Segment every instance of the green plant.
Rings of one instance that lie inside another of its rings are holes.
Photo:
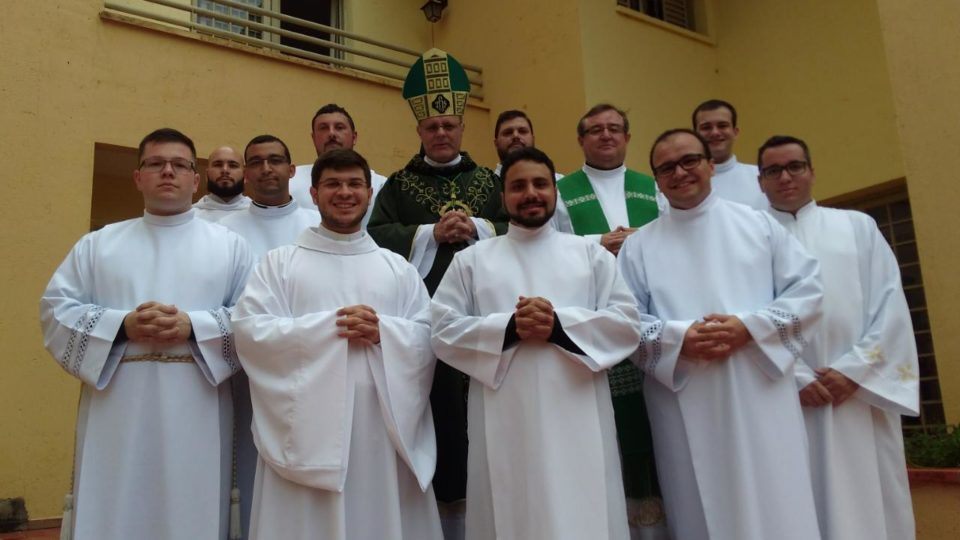
[[[907,462],[912,466],[945,468],[946,467],[960,467],[960,425],[933,428],[908,434],[904,439]]]

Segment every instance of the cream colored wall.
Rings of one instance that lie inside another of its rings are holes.
[[[627,163],[629,167],[649,173],[648,155],[651,144],[657,135],[670,128],[689,127],[689,112],[702,100],[702,96],[714,93],[719,82],[716,71],[717,49],[712,44],[668,29],[641,17],[628,16],[626,10],[616,9],[615,2],[603,0],[580,0],[581,12],[582,49],[587,107],[600,102],[610,102],[627,111],[631,122],[632,138],[628,146]],[[574,138],[576,124],[582,111],[569,122],[568,132]],[[575,166],[582,164],[582,158]]]
[[[717,5],[716,37],[718,46],[719,85],[715,97],[703,93],[702,98],[717,97],[729,100],[739,109],[741,131],[736,152],[742,161],[756,162],[756,149],[772,134],[789,134],[804,138],[810,145],[818,175],[815,196],[823,199],[901,177],[905,173],[896,130],[895,113],[875,0],[860,0],[800,2],[789,0],[725,0]]]
[[[462,61],[481,65],[484,69],[485,94],[484,101],[490,108],[489,121],[481,125],[468,122],[467,135],[472,138],[464,147],[481,162],[491,167],[498,162],[493,145],[493,129],[498,112],[509,109],[526,110],[534,124],[537,145],[552,157],[560,170],[569,170],[582,160],[575,142],[575,122],[584,109],[583,62],[580,52],[579,6],[576,0],[534,0],[519,2],[508,0],[489,0],[484,2],[452,2],[434,32],[436,46],[446,50]]]
[[[400,167],[418,148],[412,116],[398,88],[159,32],[99,19],[100,1],[75,0],[58,2],[12,2],[0,20],[0,105],[0,125],[5,126],[0,158],[9,172],[3,176],[6,209],[0,215],[0,240],[6,251],[0,273],[5,315],[0,328],[0,339],[5,345],[0,382],[0,497],[24,496],[33,520],[59,515],[62,496],[69,484],[73,426],[79,383],[64,373],[44,350],[37,320],[39,298],[48,279],[72,245],[87,229],[90,215],[94,148],[95,141],[134,148],[145,133],[160,126],[177,127],[193,138],[202,156],[223,142],[242,147],[252,136],[269,131],[288,142],[296,162],[311,162],[316,156],[309,137],[310,119],[318,106],[331,100],[340,103],[353,113],[361,133],[358,149],[384,174]],[[471,108],[467,120],[478,123],[486,122],[486,110]],[[391,20],[389,6],[383,5],[384,22]]]
[[[889,62],[895,108],[921,262],[945,411],[948,423],[960,423],[960,313],[956,308],[960,300],[960,281],[956,278],[960,267],[960,214],[956,205],[960,197],[960,184],[954,171],[960,145],[960,58],[960,4],[955,2],[910,0],[878,0],[884,48]]]

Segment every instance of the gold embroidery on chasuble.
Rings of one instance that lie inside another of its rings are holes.
[[[477,168],[465,187],[465,192],[461,193],[462,187],[459,181],[461,174],[449,179],[439,176],[430,176],[439,181],[440,189],[430,183],[424,182],[422,176],[404,169],[398,173],[397,178],[401,191],[413,197],[414,201],[432,214],[440,216],[451,210],[460,210],[471,216],[480,214],[481,209],[488,202],[490,195],[496,190],[492,172],[483,168]]]

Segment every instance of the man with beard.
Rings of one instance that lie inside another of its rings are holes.
[[[311,122],[311,138],[318,156],[332,149],[353,149],[358,136],[353,119],[346,109],[334,103],[330,103],[321,107],[315,114]],[[298,166],[296,173],[290,182],[290,193],[302,208],[312,209],[314,205],[310,190],[312,163]],[[380,189],[387,179],[371,170],[371,182],[373,193],[368,209],[363,221],[363,226],[366,227],[373,209],[373,204]]]
[[[470,87],[465,70],[455,59],[439,49],[430,49],[412,67],[402,89],[418,122],[417,129],[422,149],[403,169],[392,174],[377,197],[368,230],[378,244],[403,256],[417,268],[430,294],[435,290],[455,253],[476,242],[506,231],[506,217],[502,212],[500,179],[490,169],[479,166],[460,148],[464,129],[463,118]],[[431,398],[438,442],[438,461],[434,484],[448,538],[456,538],[455,529],[462,528],[462,500],[465,496],[467,443],[466,428],[466,380],[463,374],[442,363],[437,365]]]
[[[223,146],[214,150],[209,156],[206,170],[207,180],[206,186],[208,193],[193,205],[196,210],[196,216],[209,221],[218,221],[232,212],[244,210],[250,205],[250,199],[244,195],[243,168],[239,154],[231,146]]]
[[[434,471],[436,452],[432,418],[427,397],[435,361],[429,342],[429,298],[417,271],[399,255],[378,247],[360,226],[372,193],[369,168],[364,158],[351,150],[338,149],[322,154],[312,169],[312,193],[323,219],[319,226],[302,231],[294,244],[271,251],[258,266],[234,312],[239,357],[250,379],[254,408],[253,430],[259,450],[251,538],[301,540],[393,539],[400,540],[441,540],[442,534],[430,480]]]
[[[289,194],[289,182],[295,171],[288,148],[282,140],[271,135],[261,135],[252,139],[245,148],[244,178],[251,191],[252,202],[246,211],[235,213],[222,219],[220,223],[238,233],[247,240],[255,256],[259,258],[271,249],[293,242],[304,229],[317,224],[320,216],[315,211],[302,208]]]
[[[715,170],[711,185],[712,191],[722,198],[745,204],[759,210],[765,210],[769,205],[759,186],[757,166],[739,162],[732,151],[740,131],[737,125],[737,112],[733,105],[725,101],[717,99],[710,99],[697,106],[692,115],[693,129],[699,133],[708,143],[715,162]]]
[[[518,110],[507,110],[499,114],[496,122],[494,134],[494,144],[500,161],[493,170],[500,177],[502,164],[509,153],[523,148],[536,146],[532,122],[524,111]],[[556,180],[563,177],[559,174],[555,174]]]
[[[468,539],[525,538],[627,540],[629,536],[610,391],[605,370],[632,353],[639,342],[639,315],[628,288],[618,274],[615,258],[594,241],[558,232],[548,224],[555,210],[556,192],[553,163],[542,151],[531,147],[512,152],[503,162],[504,185],[503,202],[510,219],[508,234],[469,247],[456,255],[432,300],[433,346],[440,358],[471,376],[468,421],[470,440],[466,527]]]
[[[585,166],[558,181],[557,185],[563,204],[559,205],[554,221],[559,230],[576,234],[597,242],[617,257],[623,241],[639,227],[657,218],[659,214],[654,178],[625,167],[627,146],[631,138],[629,121],[625,112],[610,104],[600,103],[584,113],[577,126],[578,141],[585,157]],[[643,397],[642,374],[629,360],[625,360],[610,370],[609,376],[623,467],[623,478],[633,527],[647,526],[662,529],[662,516],[652,440]]]
[[[252,139],[245,148],[244,156],[245,162],[244,177],[251,190],[252,201],[247,210],[234,213],[222,219],[219,223],[234,231],[247,240],[254,257],[258,260],[271,250],[294,242],[304,230],[319,223],[319,214],[315,211],[302,208],[291,197],[288,190],[288,183],[295,171],[288,148],[282,140],[271,135],[260,135]],[[241,372],[232,380],[236,425],[236,477],[240,498],[241,529],[245,532],[248,527],[257,454],[250,429],[252,414],[249,391],[249,384],[245,373]]]

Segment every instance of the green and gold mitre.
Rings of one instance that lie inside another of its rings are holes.
[[[454,57],[439,49],[434,48],[425,52],[412,66],[405,80],[402,95],[409,103],[418,122],[430,117],[456,115],[463,117],[470,88],[470,84],[466,73],[462,66]]]

